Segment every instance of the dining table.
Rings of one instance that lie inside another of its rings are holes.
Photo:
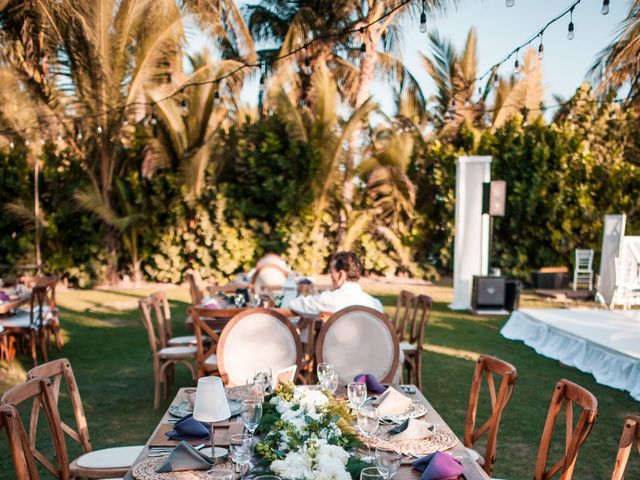
[[[222,330],[231,319],[236,315],[254,307],[244,307],[226,306],[221,308],[208,308],[207,316],[202,318],[202,319],[206,325],[215,330]],[[285,316],[295,324],[299,317],[288,308],[269,308],[272,310]],[[185,321],[185,328],[188,333],[193,333],[193,319],[188,315]]]
[[[31,294],[26,294],[20,296],[16,298],[10,299],[8,302],[0,303],[0,315],[9,315],[14,310],[30,302],[31,298]]]
[[[161,418],[132,467],[125,476],[123,480],[141,480],[133,475],[133,471],[140,463],[140,468],[153,457],[149,457],[158,445],[160,439],[165,437],[164,433],[172,429],[172,423],[176,421],[169,411],[184,403],[190,394],[195,393],[195,388],[181,388],[176,395],[170,406]],[[471,456],[456,436],[457,441],[453,447],[446,451],[460,462],[464,468],[464,472],[459,480],[490,480],[491,478]],[[416,402],[422,404],[426,409],[424,419],[428,422],[438,426],[438,430],[455,435],[442,417],[417,387],[412,386],[395,386],[401,389]],[[393,478],[397,480],[418,480],[421,476],[420,472],[412,468],[411,464],[416,458],[405,457],[398,471]],[[240,421],[238,416],[216,426],[216,446],[225,446],[225,434],[228,442],[228,432],[230,428],[236,430]],[[174,447],[179,442],[166,440],[160,443],[163,446]],[[345,388],[341,387],[337,393],[338,397]],[[195,446],[199,442],[193,442]]]

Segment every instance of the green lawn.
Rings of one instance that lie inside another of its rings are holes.
[[[540,436],[555,382],[561,378],[567,378],[587,388],[598,398],[600,411],[595,427],[580,455],[574,479],[605,479],[610,477],[625,414],[640,411],[640,405],[626,393],[596,384],[592,377],[540,356],[521,343],[505,340],[498,333],[506,318],[480,317],[449,311],[446,306],[451,296],[451,289],[443,287],[406,288],[433,295],[436,303],[426,335],[424,392],[456,433],[461,436],[465,419],[467,398],[474,367],[474,359],[478,353],[492,354],[514,364],[520,373],[515,392],[503,418],[499,435],[495,476],[513,479],[532,478]],[[150,354],[146,335],[138,316],[137,299],[150,291],[61,291],[57,294],[66,341],[62,354],[53,350],[53,358],[63,355],[71,360],[83,399],[94,446],[98,448],[114,445],[144,443],[159,419],[162,411],[153,409],[153,388]],[[186,288],[168,290],[173,312],[176,334],[182,333],[188,294]],[[29,365],[27,358],[19,358],[11,370],[1,365],[0,392],[19,381]],[[371,289],[382,299],[389,314],[393,312],[395,285]],[[0,445],[0,478],[12,478],[5,440]],[[184,368],[179,367],[172,393],[179,387],[193,384]],[[631,458],[626,478],[640,478],[640,460],[637,455]],[[528,298],[527,307],[535,304]],[[550,306],[539,301],[536,305]]]

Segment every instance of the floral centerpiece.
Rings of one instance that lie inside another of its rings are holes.
[[[361,469],[368,465],[352,455],[362,444],[352,425],[353,416],[345,402],[336,400],[330,393],[306,387],[297,387],[290,385],[279,385],[274,394],[266,398],[263,406],[264,414],[258,431],[263,437],[256,447],[256,453],[263,461],[263,467],[284,479],[291,480],[357,480]]]

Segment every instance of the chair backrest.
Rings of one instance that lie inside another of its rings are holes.
[[[232,386],[245,384],[247,379],[252,378],[258,369],[265,367],[270,367],[273,373],[296,364],[298,372],[301,368],[303,357],[302,347],[298,333],[289,320],[281,314],[273,310],[262,308],[255,308],[246,310],[234,316],[223,329],[217,345],[217,360],[220,373],[226,384]]]
[[[424,336],[424,332],[428,322],[433,303],[432,298],[426,295],[418,295],[414,300],[414,308],[410,326],[409,328],[408,337],[409,342],[416,345],[420,350],[422,347]]]
[[[151,334],[155,337],[155,345],[160,348],[165,348],[172,336],[172,327],[171,314],[168,300],[164,292],[156,292],[138,301],[143,324],[148,331],[150,344],[152,342]]]
[[[32,368],[27,374],[27,379],[45,378],[51,382],[53,395],[56,407],[59,411],[60,392],[63,381],[66,386],[74,417],[75,428],[60,419],[60,424],[62,431],[76,442],[80,444],[84,453],[92,451],[92,445],[87,421],[77,383],[69,360],[65,358],[60,358]]]
[[[14,467],[14,471],[16,480],[39,480],[39,476],[34,458],[30,448],[28,439],[21,420],[14,406],[9,404],[0,406],[0,431],[5,430],[7,434],[9,446]]]
[[[275,264],[266,264],[256,269],[256,270],[251,279],[251,285],[258,289],[266,287],[281,287],[287,279],[289,272],[280,266]]]
[[[53,388],[49,379],[43,378],[34,378],[13,387],[5,392],[0,399],[0,403],[14,405],[17,411],[21,404],[31,401],[31,412],[29,422],[29,447],[35,459],[42,465],[56,478],[60,480],[67,480],[69,476],[69,461],[60,418],[54,397]],[[39,450],[36,443],[37,439],[38,423],[41,408],[44,412],[53,448],[53,459],[49,458]]]
[[[316,359],[318,363],[328,363],[334,366],[341,383],[350,383],[357,374],[367,373],[375,375],[382,382],[392,382],[398,368],[399,356],[399,341],[394,327],[386,315],[368,307],[358,306],[351,306],[334,313],[322,327],[316,342]]]
[[[255,268],[258,269],[266,265],[275,265],[280,267],[283,269],[288,271],[289,267],[283,258],[278,255],[273,253],[267,253],[260,258],[257,262]]]
[[[576,270],[581,271],[588,271],[592,269],[592,265],[594,253],[594,249],[575,249],[575,266]]]
[[[597,400],[589,391],[570,381],[562,378],[556,385],[547,416],[540,444],[534,476],[534,480],[548,480],[560,472],[560,480],[571,480],[579,450],[589,435],[597,415]],[[565,407],[565,443],[564,454],[553,464],[549,468],[549,453],[555,424],[563,406]],[[573,417],[573,409],[574,403],[582,409],[574,428]]]
[[[32,327],[39,328],[43,326],[49,319],[57,318],[57,308],[55,298],[55,290],[57,282],[57,278],[53,277],[39,277],[34,280],[31,297],[30,308],[30,322]]]
[[[219,318],[214,316],[215,310],[202,307],[190,307],[187,312],[192,318],[197,350],[196,357],[196,361],[200,371],[202,372],[202,367],[207,359],[216,353],[217,344],[219,340],[219,334],[204,321],[208,318]],[[205,340],[208,336],[210,340],[209,347],[207,348]]]
[[[406,326],[409,321],[413,307],[415,296],[412,292],[402,290],[398,296],[396,304],[396,309],[393,321],[393,323],[400,341],[407,340],[409,338],[405,336]]]
[[[625,420],[623,431],[620,440],[616,461],[612,475],[611,480],[623,480],[626,467],[630,454],[634,444],[640,454],[640,416],[636,415],[629,415]]]
[[[197,271],[193,270],[189,270],[186,274],[186,279],[188,283],[191,298],[191,302],[193,306],[198,306],[202,304],[203,300],[203,295],[201,287],[203,283],[200,275]]]
[[[464,435],[464,445],[471,448],[483,435],[487,434],[486,446],[483,467],[488,475],[492,475],[495,461],[497,437],[501,416],[512,395],[517,377],[517,372],[513,365],[494,357],[480,355],[476,363],[469,399]],[[478,426],[477,413],[483,379],[486,380],[491,406],[491,413],[488,419]],[[494,375],[501,379],[496,393],[496,383],[494,379]]]

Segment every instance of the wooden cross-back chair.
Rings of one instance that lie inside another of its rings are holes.
[[[191,298],[191,302],[193,306],[200,306],[203,302],[203,292],[201,288],[202,284],[202,279],[200,275],[197,271],[193,270],[189,270],[186,274],[186,279],[188,283]]]
[[[153,306],[152,312],[152,316],[156,321],[158,336],[161,348],[186,345],[195,345],[196,340],[195,335],[173,336],[173,327],[170,306],[165,292],[157,292],[152,294],[148,297],[150,302]]]
[[[8,404],[4,405],[0,405],[0,431],[6,431],[14,469],[15,477],[16,480],[39,480],[39,476],[35,459],[31,451],[25,430],[17,411],[13,405]]]
[[[48,352],[50,341],[50,336],[54,338],[58,349],[62,348],[64,342],[61,333],[59,315],[55,298],[55,293],[57,278],[53,277],[36,277],[31,280],[33,285],[31,296],[29,312],[24,311],[5,319],[0,319],[0,326],[4,327],[8,333],[15,335],[28,341],[32,359],[34,365],[38,364],[37,352],[39,348],[44,361],[48,361]]]
[[[547,480],[559,474],[559,480],[571,480],[579,451],[589,435],[597,415],[597,400],[589,391],[578,385],[563,378],[556,385],[547,416],[540,444],[534,476],[534,480]],[[558,417],[563,407],[565,416],[565,443],[564,454],[553,464],[549,466],[549,454],[555,425]],[[573,408],[574,404],[579,407],[581,411],[575,426],[573,422]]]
[[[164,399],[168,396],[169,388],[173,378],[173,372],[175,364],[180,363],[186,365],[195,381],[195,371],[193,363],[197,353],[197,347],[193,345],[173,345],[169,346],[166,333],[167,327],[165,305],[167,310],[166,296],[162,294],[155,294],[139,300],[139,306],[142,322],[147,332],[153,360],[154,382],[154,408],[160,408],[160,387],[164,384]]]
[[[415,294],[406,290],[402,290],[398,296],[396,304],[396,309],[393,321],[394,326],[398,335],[399,340],[402,341],[409,339],[405,338],[406,326],[410,319],[414,304]]]
[[[393,325],[386,315],[371,308],[360,306],[351,306],[334,313],[323,325],[318,335],[316,343],[316,363],[329,363],[334,366],[340,382],[344,384],[351,382],[355,376],[364,373],[374,374],[382,383],[393,383],[397,378],[400,348],[397,334]]]
[[[634,445],[636,446],[638,453],[640,453],[640,415],[630,415],[626,417],[622,433],[616,458],[616,461],[612,475],[611,480],[623,480],[629,457]]]
[[[52,385],[50,380],[45,378],[36,378],[17,385],[6,391],[0,398],[0,403],[13,405],[17,410],[21,405],[31,403],[31,411],[29,421],[28,445],[31,452],[36,461],[40,464],[58,480],[66,480],[70,478],[68,455],[65,443],[63,430],[60,428],[61,422],[55,399]],[[36,444],[39,418],[43,409],[53,449],[52,458],[41,452]]]
[[[58,413],[62,385],[65,385],[73,412],[73,426],[67,423],[58,415],[60,429],[63,433],[63,442],[65,434],[81,446],[83,454],[70,463],[69,468],[71,478],[104,478],[124,476],[142,450],[143,445],[118,447],[95,450],[93,448],[86,417],[77,383],[69,359],[61,358],[33,368],[27,374],[27,380],[44,379],[52,384],[52,390],[54,405]]]
[[[233,317],[224,328],[217,343],[216,356],[220,375],[227,386],[244,385],[248,379],[253,378],[256,371],[264,367],[269,367],[274,375],[278,371],[295,365],[296,372],[300,372],[303,364],[303,354],[301,342],[297,331],[288,318],[275,310],[264,308],[245,309]]]
[[[422,389],[422,363],[424,348],[424,333],[429,320],[429,316],[431,311],[433,302],[430,296],[424,295],[417,295],[413,300],[413,309],[407,325],[403,325],[404,339],[400,344],[402,350],[404,355],[404,365],[407,371],[408,383],[416,384],[419,389]]]
[[[217,346],[219,339],[219,332],[206,323],[206,318],[218,318],[215,314],[215,310],[202,307],[190,307],[188,312],[192,319],[193,323],[193,328],[196,339],[196,365],[198,378],[207,375],[218,372],[218,367],[216,353]]]
[[[480,355],[476,363],[469,399],[464,435],[464,445],[472,456],[481,464],[488,475],[492,475],[496,456],[497,437],[502,414],[512,396],[517,378],[517,372],[513,365],[494,357]],[[491,404],[491,413],[488,419],[478,426],[477,412],[483,380],[486,380],[487,388]],[[487,436],[484,457],[473,449],[474,444],[486,434]],[[494,376],[500,377],[500,381],[497,392]]]

